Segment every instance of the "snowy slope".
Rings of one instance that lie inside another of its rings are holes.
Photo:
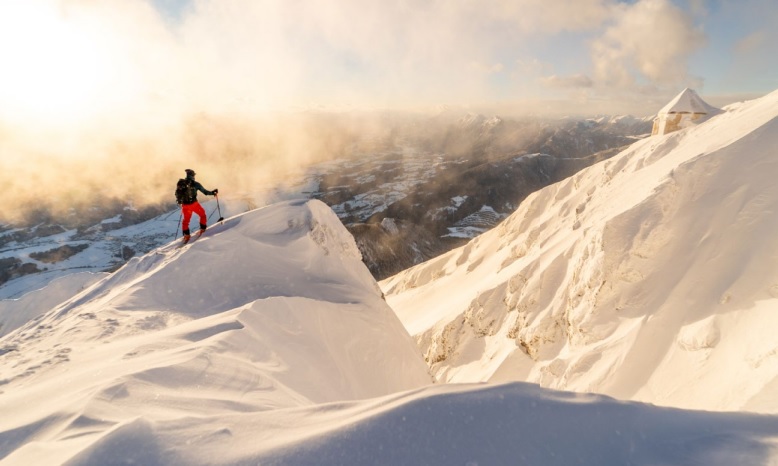
[[[15,450],[13,460],[36,465],[42,450],[56,463],[125,426],[196,417],[250,412],[380,396],[428,385],[431,379],[416,347],[381,297],[381,293],[362,261],[353,240],[331,210],[319,201],[288,202],[229,219],[183,249],[171,244],[142,257],[132,259],[125,267],[58,307],[1,339],[0,396],[0,450]]]
[[[778,240],[778,91],[760,99],[727,107],[725,112],[696,127],[639,141],[617,156],[531,195],[509,219],[463,247],[381,282],[389,302],[411,334],[417,338],[437,379],[450,382],[530,380],[548,387],[609,394],[617,397],[680,407],[719,410],[739,409],[778,412],[778,313],[778,268],[774,267]]]
[[[0,300],[0,337],[19,327],[50,310],[54,307],[69,299],[82,290],[108,275],[107,273],[79,272],[81,273],[72,273],[55,279],[40,289],[31,291],[25,294],[21,298]]]
[[[380,291],[360,259],[354,241],[329,208],[319,201],[289,201],[234,217],[209,229],[204,237],[180,249],[173,243],[130,261],[125,267],[0,339],[0,465],[206,465],[527,464],[658,464],[755,465],[777,460],[778,416],[685,411],[617,401],[606,397],[559,392],[517,383],[498,385],[470,384],[433,385],[416,345],[382,298]]]
[[[693,412],[622,402],[602,397],[544,390],[530,384],[491,385],[438,385],[374,399],[236,414],[202,416],[152,422],[142,418],[121,425],[79,453],[69,464],[102,466],[123,464],[162,465],[281,465],[310,466],[419,465],[540,465],[544,466],[595,465],[666,465],[749,466],[774,464],[778,418],[736,413]],[[19,456],[9,456],[9,464],[29,464],[14,462]]]
[[[120,228],[110,225],[117,223],[115,218],[107,219],[92,226],[69,230],[49,236],[34,237],[24,241],[12,241],[0,246],[0,259],[16,257],[23,262],[36,266],[40,272],[15,278],[0,285],[0,299],[16,299],[32,290],[43,288],[50,282],[58,278],[86,271],[97,273],[116,269],[137,253],[146,253],[181,236],[181,211],[177,208],[145,221]],[[200,201],[206,211],[209,225],[219,218],[219,212],[224,216],[232,216],[272,202],[302,198],[298,191],[311,188],[302,184],[283,192],[272,187],[260,188],[253,194],[236,193],[221,199],[219,203],[212,197],[203,196]],[[47,263],[34,259],[33,254],[48,251],[63,246],[88,246],[86,249],[66,258]],[[199,219],[194,215],[189,227],[196,230]],[[6,236],[12,232],[3,232]]]

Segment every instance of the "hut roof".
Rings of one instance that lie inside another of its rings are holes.
[[[713,107],[706,103],[693,89],[686,88],[659,111],[659,114],[684,113],[700,113],[704,114],[715,113],[720,110],[715,107]]]

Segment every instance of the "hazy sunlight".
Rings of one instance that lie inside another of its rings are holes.
[[[61,124],[76,122],[96,113],[105,101],[104,97],[108,94],[110,58],[96,36],[95,25],[87,21],[68,21],[65,12],[52,6],[35,2],[15,2],[0,6],[0,41],[3,59],[3,84],[0,88],[0,101],[5,102],[1,112],[30,121]]]

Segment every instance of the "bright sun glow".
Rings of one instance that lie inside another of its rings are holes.
[[[42,122],[74,122],[94,115],[100,108],[102,98],[107,92],[110,63],[88,24],[84,25],[69,17],[65,8],[33,0],[21,2],[3,2],[0,6],[0,58],[3,70],[0,79],[0,114]]]

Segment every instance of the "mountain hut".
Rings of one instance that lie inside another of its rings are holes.
[[[686,88],[659,111],[653,123],[652,135],[661,135],[673,132],[701,122],[713,115],[720,112],[720,109],[713,107],[708,104],[692,89]]]

